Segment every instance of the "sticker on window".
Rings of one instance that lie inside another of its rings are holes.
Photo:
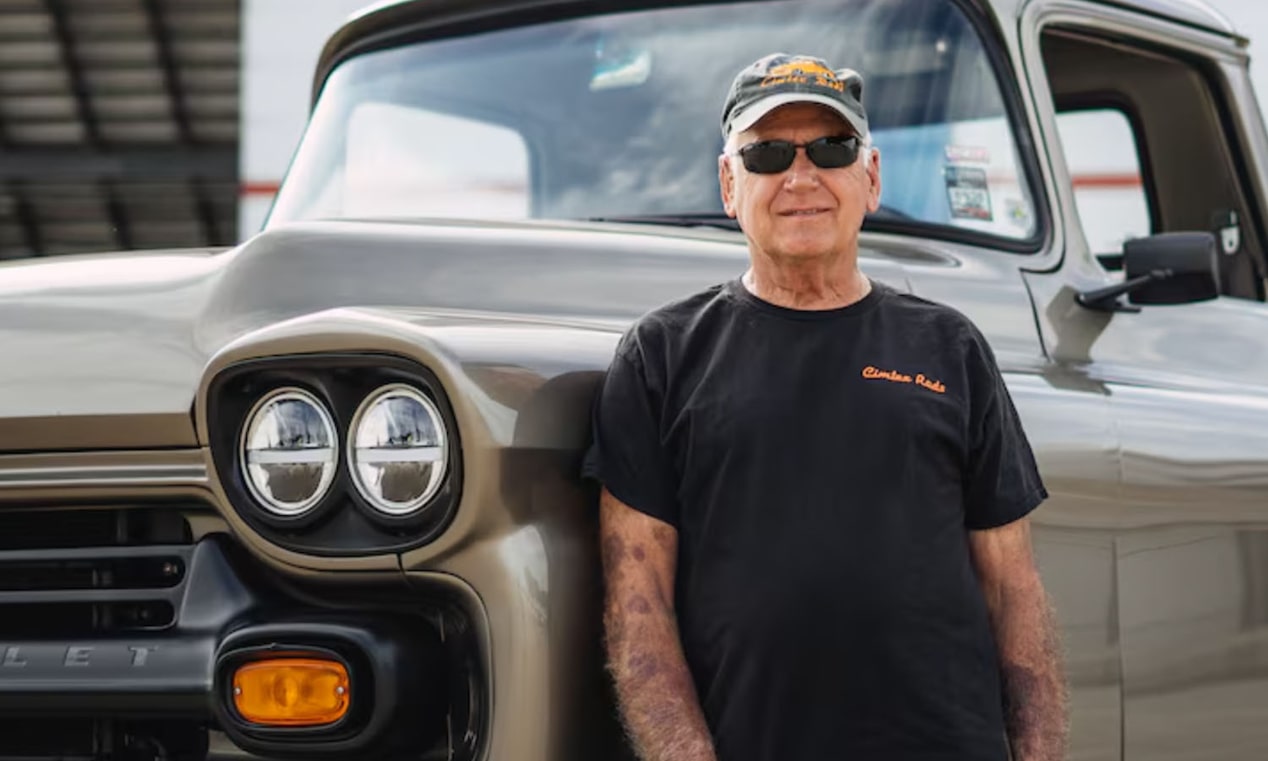
[[[945,145],[945,152],[946,160],[950,162],[976,163],[989,164],[990,160],[989,150],[985,147],[956,145]]]
[[[945,175],[950,212],[953,219],[965,219],[993,221],[986,173],[984,169],[956,166],[946,166]]]
[[[1021,230],[1029,230],[1031,222],[1031,213],[1029,205],[1023,199],[1015,198],[1006,198],[1004,204],[1004,213],[1007,219]]]
[[[652,60],[650,52],[645,50],[631,51],[617,54],[611,51],[605,52],[601,43],[596,53],[596,59],[589,87],[590,91],[598,91],[641,86],[648,80],[651,72]]]

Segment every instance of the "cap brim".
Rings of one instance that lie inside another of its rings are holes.
[[[794,103],[811,103],[825,106],[840,114],[853,128],[860,137],[865,137],[868,131],[866,124],[860,124],[857,116],[853,114],[839,101],[830,97],[813,93],[794,93],[776,94],[759,100],[737,115],[730,122],[730,134],[741,132],[750,128],[774,109]]]

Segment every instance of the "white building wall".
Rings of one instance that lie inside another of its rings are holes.
[[[368,5],[367,0],[242,0],[241,126],[240,165],[239,240],[248,238],[260,229],[273,199],[277,187],[285,173],[307,120],[313,71],[324,42],[347,18]]]
[[[372,4],[364,0],[243,0],[242,28],[243,44],[240,172],[239,239],[248,238],[260,229],[305,125],[309,103],[312,72],[325,39],[352,14]],[[1207,0],[1208,4],[1226,15],[1244,36],[1251,38],[1252,72],[1262,106],[1268,106],[1268,3],[1263,0]],[[1084,148],[1077,160],[1076,172],[1093,176],[1123,172],[1121,146],[1103,145],[1106,165],[1097,164],[1098,150],[1090,147],[1104,140],[1081,141],[1077,124],[1067,133],[1067,141],[1078,141]],[[1140,213],[1129,189],[1122,199],[1114,194],[1119,191],[1096,191],[1079,205],[1085,214],[1094,214],[1096,209],[1114,209],[1114,220]],[[1121,237],[1121,229],[1100,237],[1095,218],[1084,219],[1093,246],[1111,245]]]

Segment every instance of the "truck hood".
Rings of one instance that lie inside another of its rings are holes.
[[[491,314],[619,331],[648,309],[743,272],[748,259],[743,239],[735,233],[637,226],[536,223],[459,223],[321,222],[270,230],[231,250],[192,250],[68,257],[0,266],[0,452],[197,447],[192,407],[205,366],[223,347],[242,335],[280,321],[337,307],[373,307],[390,314],[396,308],[416,319],[420,308],[456,317],[467,314],[487,325]],[[903,267],[890,256],[867,251],[863,266],[874,278],[906,290]]]
[[[195,345],[193,326],[228,258],[207,249],[127,255],[78,256],[0,265],[0,451],[35,451],[88,448],[140,448],[152,446],[193,446],[195,441],[190,419],[191,391],[207,356]],[[119,429],[113,419],[129,417],[128,426]]]

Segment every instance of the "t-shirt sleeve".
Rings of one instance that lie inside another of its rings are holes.
[[[660,397],[653,390],[637,347],[626,339],[620,346],[605,376],[595,404],[593,418],[593,444],[587,456],[586,475],[598,480],[620,501],[641,512],[677,527],[678,511],[673,467],[663,447],[660,432]]]
[[[964,486],[966,528],[975,530],[995,528],[1025,517],[1048,497],[1040,476],[1032,450],[993,354],[984,338],[974,330],[967,363],[970,383],[969,457],[966,466]]]

